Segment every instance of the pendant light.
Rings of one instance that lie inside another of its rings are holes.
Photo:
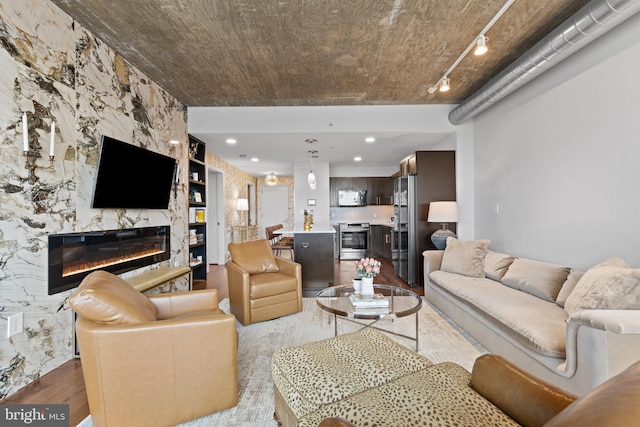
[[[315,150],[310,150],[309,153],[311,154],[310,167],[310,171],[307,178],[308,180],[308,184],[311,190],[315,190],[317,184],[315,175],[313,171],[313,158],[317,158],[317,151]]]
[[[265,176],[265,184],[268,186],[275,186],[277,183],[277,178],[274,172],[271,172]]]

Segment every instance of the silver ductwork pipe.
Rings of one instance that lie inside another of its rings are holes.
[[[636,13],[640,10],[640,0],[592,0],[548,35],[510,65],[469,98],[449,113],[449,122],[455,125],[459,125],[472,118],[506,96],[568,57]]]

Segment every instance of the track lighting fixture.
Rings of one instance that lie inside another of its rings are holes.
[[[450,87],[450,80],[448,77],[444,77],[440,82],[439,89],[440,92],[445,92],[449,91]]]
[[[488,51],[486,44],[488,38],[484,35],[507,10],[512,5],[515,0],[507,0],[501,8],[467,47],[465,50],[449,68],[444,73],[437,83],[428,88],[428,94],[434,94],[439,89],[440,92],[447,92],[450,88],[450,81],[448,77],[455,68],[470,51],[475,48],[474,53],[476,55],[482,55]]]
[[[485,54],[488,50],[486,43],[488,39],[485,35],[480,35],[477,39],[476,43],[476,47],[473,54],[477,56]]]

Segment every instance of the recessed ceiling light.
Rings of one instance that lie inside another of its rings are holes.
[[[173,139],[175,140],[170,140],[169,143],[175,145],[179,144],[180,142],[180,141]]]
[[[254,162],[258,162],[259,160],[258,158],[254,157],[250,159],[252,160],[250,161]]]
[[[359,156],[355,156],[357,157],[354,157],[354,161],[358,162],[362,160],[363,159]]]
[[[226,143],[231,144],[235,144],[237,142],[236,139],[231,138],[227,138],[229,139],[226,139]]]
[[[375,138],[373,137],[369,137],[365,138],[365,140],[367,143],[371,143],[375,142]]]

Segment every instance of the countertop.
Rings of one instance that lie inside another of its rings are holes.
[[[274,231],[274,234],[294,234],[298,233],[311,234],[316,233],[314,234],[324,233],[335,234],[336,232],[335,228],[331,227],[322,227],[318,228],[314,228],[311,230],[306,231],[303,229],[296,229],[292,230],[280,229]]]

